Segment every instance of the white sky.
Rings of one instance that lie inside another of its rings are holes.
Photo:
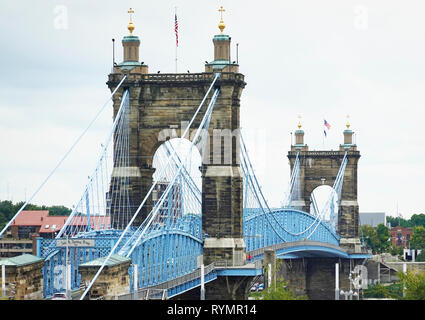
[[[169,1],[100,1],[68,0],[22,1],[0,1],[1,72],[0,82],[0,199],[23,200],[31,195],[108,98],[109,90],[105,84],[112,62],[112,38],[116,39],[116,61],[122,61],[121,38],[127,34],[128,8],[134,7],[135,34],[141,38],[141,60],[148,64],[151,72],[175,72],[174,9],[176,5],[179,24],[179,71],[204,72],[204,61],[213,59],[212,37],[218,33],[219,6],[224,5],[225,32],[232,37],[232,60],[236,60],[236,43],[239,43],[239,65],[247,83],[241,98],[241,122],[247,144],[264,192],[272,207],[280,204],[289,179],[289,167],[286,155],[290,147],[290,132],[294,131],[301,113],[305,140],[311,149],[338,149],[348,114],[361,156],[358,175],[360,212],[385,211],[387,215],[395,215],[397,206],[404,217],[423,212],[423,199],[425,175],[425,136],[423,131],[425,92],[425,3],[421,0],[385,0],[353,1],[349,0],[247,1],[238,0],[208,1],[183,0]],[[112,121],[112,108],[108,108],[80,145],[33,202],[41,204],[62,204],[70,206],[78,200],[89,175],[93,169]],[[333,126],[323,144],[323,117]],[[62,5],[66,10],[66,21],[62,20],[64,12]]]

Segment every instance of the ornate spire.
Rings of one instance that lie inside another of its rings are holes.
[[[221,6],[219,10],[217,11],[219,11],[221,15],[221,19],[219,24],[218,26],[221,32],[222,34],[225,27],[225,25],[223,21],[223,12],[226,10]]]
[[[350,126],[349,119],[349,117],[351,116],[347,115],[347,123],[346,126],[348,130]]]
[[[132,33],[135,28],[134,24],[132,22],[132,13],[134,13],[133,7],[132,9],[131,7],[128,11],[128,12],[130,15],[130,21],[128,25],[128,30],[130,31],[130,35],[132,35]]]
[[[302,126],[300,120],[301,122],[301,115],[298,115],[299,122],[298,123],[298,127],[300,130]]]

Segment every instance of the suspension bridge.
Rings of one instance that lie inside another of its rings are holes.
[[[358,238],[358,207],[351,191],[344,187],[344,177],[354,178],[349,170],[357,170],[358,151],[348,139],[337,153],[319,154],[308,150],[300,137],[288,155],[291,165],[291,177],[282,196],[281,208],[269,207],[253,166],[239,124],[240,98],[245,82],[237,64],[229,61],[230,37],[222,32],[213,39],[215,49],[214,61],[205,64],[205,72],[185,74],[149,74],[147,65],[139,62],[138,49],[140,42],[137,36],[132,35],[133,28],[123,40],[124,61],[114,66],[107,83],[113,92],[99,113],[113,100],[114,120],[105,140],[99,159],[63,227],[53,239],[37,238],[37,256],[44,258],[43,277],[44,297],[48,298],[65,288],[70,291],[82,289],[77,299],[88,299],[103,271],[113,262],[132,261],[128,269],[129,281],[126,292],[116,296],[117,299],[172,298],[206,286],[207,293],[225,291],[222,279],[232,280],[231,289],[227,296],[233,298],[245,297],[252,282],[264,273],[263,260],[267,251],[273,251],[278,259],[290,259],[328,257],[343,259],[365,259],[368,255],[357,248],[347,248],[348,240]],[[317,175],[335,190],[320,209],[306,182],[317,181],[307,175],[317,157],[324,157],[332,163],[327,172]],[[0,237],[49,179],[88,131],[95,118],[30,198],[1,232]],[[90,278],[84,279],[79,271],[82,266],[93,266],[95,270]],[[193,168],[193,153],[200,155],[201,166]],[[181,135],[175,134],[180,127]]]

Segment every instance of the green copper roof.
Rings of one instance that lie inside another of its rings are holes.
[[[227,66],[231,64],[229,60],[215,60],[205,65],[209,65],[213,67],[213,69],[222,69]]]
[[[123,40],[121,41],[126,42],[135,42],[140,41],[138,36],[124,36]]]
[[[13,266],[22,266],[38,262],[43,261],[43,259],[39,257],[29,254],[24,254],[22,255],[10,258],[0,260],[0,265]]]
[[[213,39],[213,41],[230,41],[230,36],[228,35],[221,34],[219,35],[215,35]]]
[[[142,64],[140,62],[136,61],[124,61],[119,64],[117,65],[120,66],[141,66]]]
[[[148,66],[136,61],[124,61],[117,65],[120,67],[125,70],[130,70],[137,66],[143,66],[141,65]]]
[[[105,266],[109,266],[109,267],[117,265],[122,263],[125,262],[131,261],[131,259],[129,258],[127,258],[117,254],[113,254],[108,260]],[[102,266],[106,258],[106,256],[84,263],[79,266]]]
[[[295,134],[302,134],[300,133],[304,134],[304,131],[302,130],[297,130],[296,129]]]
[[[229,65],[230,63],[230,61],[228,60],[215,60],[213,61],[208,63],[208,65]]]

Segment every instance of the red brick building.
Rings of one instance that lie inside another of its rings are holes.
[[[27,253],[36,255],[36,237],[50,238],[54,238],[62,228],[69,216],[50,216],[48,210],[23,210],[12,223],[10,226],[6,237],[0,240],[0,257],[12,257]],[[105,229],[110,228],[110,217],[99,218],[99,216],[90,216],[90,224],[92,229]],[[72,223],[72,227],[81,226],[87,226],[87,217],[76,217]]]
[[[402,246],[403,248],[407,248],[412,234],[413,232],[412,228],[407,228],[400,226],[396,226],[398,227],[393,227],[390,231],[393,246]]]

